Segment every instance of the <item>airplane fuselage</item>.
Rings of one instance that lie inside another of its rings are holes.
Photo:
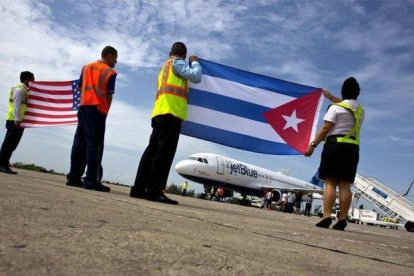
[[[321,191],[321,188],[308,182],[285,175],[279,172],[275,172],[240,161],[219,155],[210,153],[196,153],[191,155],[188,159],[179,162],[175,168],[180,175],[192,181],[211,186],[220,186],[231,189],[241,193],[262,196],[265,190],[276,190],[280,193],[286,191],[297,191],[312,192]]]

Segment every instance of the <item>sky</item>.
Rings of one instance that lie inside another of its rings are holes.
[[[182,1],[118,1],[15,0],[0,2],[0,69],[0,114],[6,115],[10,87],[19,81],[19,72],[29,70],[35,74],[36,80],[61,81],[77,79],[83,65],[99,59],[102,48],[108,44],[118,49],[117,79],[115,96],[107,121],[104,158],[104,179],[129,185],[133,184],[140,158],[147,145],[151,131],[150,118],[156,90],[155,82],[162,63],[167,59],[171,45],[177,40],[187,44],[188,55],[195,54],[204,59],[260,74],[311,86],[325,88],[339,96],[343,81],[352,75],[360,82],[361,94],[358,100],[364,105],[366,114],[361,136],[360,159],[358,171],[361,175],[375,178],[398,193],[404,193],[414,177],[414,51],[414,1],[278,1],[274,0]],[[212,152],[306,180],[310,179],[319,166],[321,147],[317,148],[312,157],[268,155],[248,152],[181,135],[173,165],[196,152]],[[76,126],[27,129],[11,161],[36,164],[65,174],[69,171],[71,147]],[[168,183],[181,183],[184,179],[171,169]],[[324,99],[318,123],[320,127],[328,102]],[[202,185],[190,182],[190,189],[202,192]],[[6,127],[0,127],[0,140],[4,137]],[[414,191],[407,197],[414,202]]]

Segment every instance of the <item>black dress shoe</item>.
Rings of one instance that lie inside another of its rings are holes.
[[[83,183],[81,179],[72,179],[68,178],[66,184],[68,186],[79,187],[83,187]]]
[[[314,226],[324,228],[329,228],[329,226],[330,226],[332,222],[332,218],[330,217],[326,218],[323,219]]]
[[[145,191],[138,191],[135,189],[131,188],[130,193],[130,197],[137,198],[146,199],[147,197],[147,195]]]
[[[1,166],[0,168],[0,172],[6,173],[9,174],[17,174],[17,172],[16,172],[10,169],[12,168],[5,166]]]
[[[339,230],[343,231],[346,227],[347,226],[347,222],[346,219],[342,219],[344,220],[339,220],[332,228],[332,229]]]
[[[149,195],[148,194],[147,200],[151,201],[155,201],[157,202],[169,204],[176,205],[178,204],[178,202],[169,198],[163,194],[160,194],[155,196]]]
[[[101,183],[97,183],[93,185],[84,185],[83,187],[86,189],[98,191],[103,192],[110,192],[110,187],[106,186],[105,186]]]

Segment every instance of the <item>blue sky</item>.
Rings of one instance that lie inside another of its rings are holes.
[[[166,58],[173,41],[183,41],[187,45],[189,54],[196,54],[205,59],[261,74],[311,86],[327,88],[337,95],[344,79],[352,75],[359,81],[362,91],[359,99],[366,109],[366,118],[363,127],[359,173],[365,176],[373,177],[402,194],[414,177],[414,92],[414,1],[236,1],[118,1],[100,0],[66,1],[16,0],[0,2],[0,14],[2,21],[0,28],[0,62],[2,69],[0,84],[3,99],[0,103],[0,113],[6,114],[8,91],[23,70],[33,71],[37,80],[69,80],[78,78],[82,65],[98,59],[102,48],[110,44],[119,50],[118,73],[114,102],[108,118],[104,159],[104,179],[132,185],[141,155],[147,144],[150,133],[150,118],[155,92],[155,82],[160,66]],[[313,175],[319,164],[321,147],[318,147],[313,157],[293,156],[275,156],[246,152],[188,137],[181,136],[174,164],[195,152],[214,152],[307,180]],[[75,127],[27,129],[11,162],[33,163],[62,172],[67,172],[69,168],[70,150]],[[169,183],[184,180],[171,169]],[[324,100],[319,127],[328,103]],[[200,191],[202,186],[190,183],[190,187]],[[0,128],[0,135],[3,140],[5,128]],[[409,198],[414,201],[414,190]]]

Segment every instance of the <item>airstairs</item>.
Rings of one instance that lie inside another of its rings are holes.
[[[355,194],[357,196],[361,196],[376,206],[385,214],[389,217],[394,218],[400,219],[404,224],[405,229],[410,232],[414,232],[414,203],[409,200],[401,195],[395,192],[378,181],[376,179],[372,178],[365,177],[357,173],[355,180],[354,187],[356,189]]]

